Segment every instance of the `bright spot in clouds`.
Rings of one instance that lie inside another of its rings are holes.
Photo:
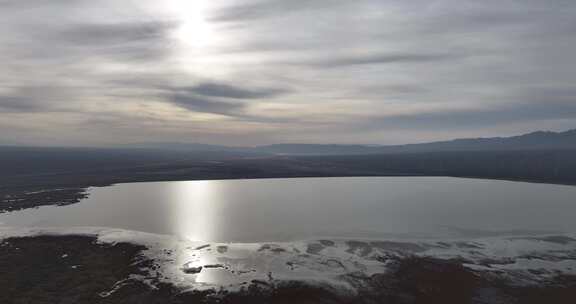
[[[179,21],[179,25],[172,35],[175,39],[189,47],[194,48],[201,48],[208,47],[218,40],[218,36],[213,24],[208,21],[208,12],[210,0],[170,0],[166,4]]]

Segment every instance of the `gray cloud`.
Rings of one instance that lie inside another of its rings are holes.
[[[288,91],[284,89],[274,88],[250,89],[239,86],[213,82],[206,82],[195,86],[185,89],[189,91],[200,95],[212,97],[221,97],[239,99],[256,99],[273,97],[284,94]]]
[[[154,41],[158,39],[163,39],[167,32],[175,26],[171,23],[165,22],[136,22],[132,23],[102,24],[85,24],[69,29],[65,29],[57,33],[58,37],[60,41],[68,41],[74,44],[117,44],[126,43],[134,41]]]
[[[443,111],[393,116],[372,120],[363,126],[368,125],[368,129],[394,128],[403,129],[421,129],[425,128],[447,130],[459,128],[464,129],[474,129],[489,125],[505,125],[513,123],[534,122],[550,120],[559,120],[574,119],[576,122],[576,99],[564,100],[567,97],[562,97],[557,99],[547,100],[537,99],[500,105],[492,108],[482,109],[478,109]]]
[[[319,59],[309,62],[309,65],[315,66],[334,67],[339,67],[355,65],[367,65],[403,63],[424,63],[449,61],[464,58],[465,56],[461,54],[425,53],[407,53],[405,54],[399,53],[397,54],[378,54],[359,56],[351,56],[339,57],[324,59]]]
[[[9,88],[12,92],[5,94],[0,94],[0,112],[18,112],[22,113],[27,112],[46,112],[58,110],[63,110],[62,105],[66,103],[66,94],[64,89],[62,88],[35,86],[25,86],[23,87],[17,87]]]
[[[77,60],[93,57],[106,57],[111,59],[127,61],[157,61],[169,56],[169,41],[166,36],[173,27],[173,23],[163,22],[133,22],[129,23],[100,23],[80,24],[73,27],[57,27],[37,30],[35,40],[44,41],[52,46],[47,49],[36,49],[29,53],[33,56],[44,57],[52,56],[73,58]]]
[[[184,91],[176,91],[169,95],[168,96],[168,100],[172,103],[189,110],[197,112],[206,113],[219,114],[229,116],[240,116],[244,113],[245,105],[241,103],[206,97],[194,94]]]
[[[259,99],[272,98],[287,93],[288,89],[272,88],[250,88],[212,81],[209,82],[203,81],[196,85],[188,86],[167,86],[163,84],[158,80],[141,79],[133,81],[121,81],[125,85],[134,85],[137,87],[142,85],[156,89],[160,97],[177,106],[196,112],[219,114],[238,118],[258,121],[265,120],[248,114],[245,109],[251,99]]]
[[[234,22],[249,21],[266,18],[270,18],[305,10],[317,10],[343,1],[340,0],[326,0],[322,1],[314,0],[295,0],[291,1],[275,0],[268,1],[248,1],[219,10],[212,19],[216,21],[232,21]]]
[[[20,9],[28,9],[32,7],[60,5],[68,5],[81,2],[87,0],[43,0],[39,1],[31,0],[20,0],[22,1],[14,0],[0,0],[0,7],[15,9],[15,8]]]
[[[22,96],[0,96],[0,112],[8,112],[6,111],[15,112],[30,112],[42,110],[45,110],[45,108],[39,104],[29,99]]]
[[[386,143],[391,130],[406,141],[429,140],[416,134],[440,134],[444,138],[472,129],[476,134],[509,130],[528,131],[544,128],[561,128],[576,117],[574,108],[576,72],[573,56],[576,51],[576,0],[512,0],[490,1],[458,0],[427,1],[373,0],[246,0],[200,1],[204,7],[200,15],[184,14],[181,1],[73,0],[0,0],[0,65],[0,112],[3,137],[24,142],[57,138],[67,143],[85,140],[103,143],[141,137],[152,140],[170,138],[185,142],[183,129],[210,143],[270,143],[288,138],[292,141],[353,141]],[[206,121],[182,113],[181,108],[193,113],[221,114]],[[106,132],[110,126],[117,126],[122,132]]]

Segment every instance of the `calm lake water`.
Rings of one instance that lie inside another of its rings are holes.
[[[192,240],[226,242],[284,241],[323,237],[334,238],[425,237],[471,237],[512,234],[531,234],[576,231],[576,187],[489,180],[436,177],[347,177],[343,178],[318,178],[164,182],[123,184],[100,188],[90,188],[90,197],[77,204],[59,207],[51,206],[14,212],[0,215],[0,224],[12,226],[64,227],[91,226],[117,228],[163,234],[172,234]]]

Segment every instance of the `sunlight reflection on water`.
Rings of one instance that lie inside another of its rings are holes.
[[[216,213],[221,203],[219,193],[220,186],[218,181],[189,181],[185,182],[175,183],[169,185],[172,198],[168,200],[172,205],[170,209],[173,211],[174,225],[174,230],[178,236],[185,238],[192,241],[210,241],[216,236],[219,222],[217,222]]]

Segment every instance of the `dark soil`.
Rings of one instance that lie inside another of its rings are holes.
[[[2,195],[0,190],[0,213],[14,211],[31,208],[36,208],[42,206],[53,205],[62,206],[77,203],[88,196],[85,188],[66,188],[62,189],[41,190],[27,192],[23,191],[15,191]]]

